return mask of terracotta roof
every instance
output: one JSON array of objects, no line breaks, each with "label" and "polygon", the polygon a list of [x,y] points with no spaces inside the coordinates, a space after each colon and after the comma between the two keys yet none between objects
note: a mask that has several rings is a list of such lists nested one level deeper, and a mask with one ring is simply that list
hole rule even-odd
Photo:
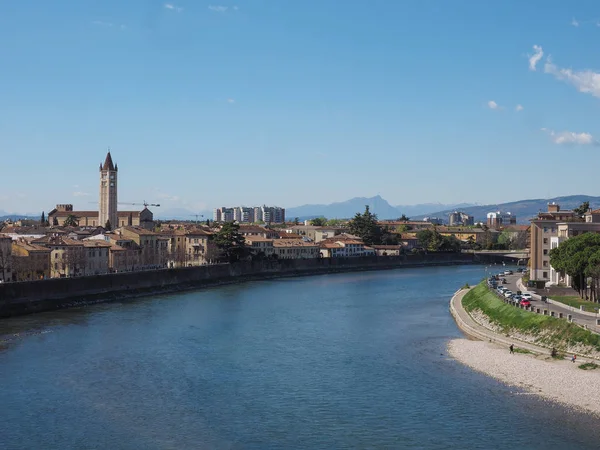
[{"label": "terracotta roof", "polygon": [[302,239],[302,236],[299,235],[295,233],[279,232],[279,235],[281,239]]},{"label": "terracotta roof", "polygon": [[44,252],[48,253],[52,250],[51,249],[38,245],[33,244],[22,238],[18,238],[20,239],[14,241],[13,244],[23,248],[29,252]]},{"label": "terracotta roof", "polygon": [[276,247],[311,247],[315,248],[320,246],[314,243],[306,242],[302,240],[294,239],[278,239],[273,241],[273,246]]},{"label": "terracotta roof", "polygon": [[146,235],[144,236],[155,235],[160,236],[158,233],[145,229],[141,227],[133,226],[124,226],[122,228],[133,233],[140,235]]},{"label": "terracotta roof", "polygon": [[99,247],[105,248],[107,247],[111,247],[111,243],[101,240],[82,240],[84,247],[94,248]]},{"label": "terracotta roof", "polygon": [[114,171],[115,169],[110,152],[109,150],[108,152],[105,159],[104,165],[102,166],[102,170],[109,170]]},{"label": "terracotta roof", "polygon": [[269,238],[267,238],[260,236],[256,236],[252,235],[250,236],[244,236],[244,238],[246,241],[255,242],[274,242],[274,240]]},{"label": "terracotta roof", "polygon": [[596,209],[594,210],[590,210],[586,213],[589,214],[600,214],[600,209]]},{"label": "terracotta roof", "polygon": [[271,233],[274,231],[272,230],[264,227],[251,225],[240,225],[239,230],[240,234],[247,233]]},{"label": "terracotta roof", "polygon": [[325,242],[323,241],[319,243],[319,247],[322,248],[330,249],[339,248],[343,248],[343,245],[338,242]]},{"label": "terracotta roof", "polygon": [[11,240],[12,240],[12,238],[3,234],[0,234],[0,239]]},{"label": "terracotta roof", "polygon": [[402,246],[398,245],[373,245],[372,248],[379,250],[400,250]]},{"label": "terracotta roof", "polygon": [[42,238],[33,240],[30,243],[49,246],[83,246],[83,241],[74,240],[61,235],[48,235]]}]

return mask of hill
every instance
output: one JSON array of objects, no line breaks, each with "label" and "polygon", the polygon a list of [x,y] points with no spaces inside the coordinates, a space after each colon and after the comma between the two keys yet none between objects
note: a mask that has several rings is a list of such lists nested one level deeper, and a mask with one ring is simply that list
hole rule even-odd
[{"label": "hill", "polygon": [[[461,211],[474,216],[475,221],[485,221],[487,218],[487,213],[497,211],[510,212],[516,215],[518,223],[526,224],[541,211],[547,211],[548,203],[555,202],[560,205],[561,209],[572,209],[579,206],[586,201],[590,201],[590,207],[595,209],[600,207],[600,197],[584,195],[573,195],[544,199],[536,199],[522,200],[498,204],[480,205],[460,208]],[[454,212],[455,208],[446,209],[426,214],[434,217],[447,218],[449,213]],[[424,215],[413,217],[416,219],[422,219]]]},{"label": "hill", "polygon": [[309,204],[286,209],[286,218],[290,220],[296,217],[302,220],[318,217],[337,218],[351,218],[358,212],[363,212],[367,204],[371,211],[376,214],[382,219],[397,218],[402,214],[379,195],[377,196],[368,198],[364,197],[357,197],[343,202],[339,202],[328,204]]}]

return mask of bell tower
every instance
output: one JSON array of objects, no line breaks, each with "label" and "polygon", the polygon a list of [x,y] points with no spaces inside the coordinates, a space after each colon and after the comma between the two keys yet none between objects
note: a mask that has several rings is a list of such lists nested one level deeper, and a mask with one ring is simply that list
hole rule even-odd
[{"label": "bell tower", "polygon": [[113,164],[110,149],[107,154],[103,165],[100,165],[100,186],[99,209],[99,225],[104,227],[109,220],[111,229],[115,229],[119,227],[117,211],[117,182],[118,166]]}]

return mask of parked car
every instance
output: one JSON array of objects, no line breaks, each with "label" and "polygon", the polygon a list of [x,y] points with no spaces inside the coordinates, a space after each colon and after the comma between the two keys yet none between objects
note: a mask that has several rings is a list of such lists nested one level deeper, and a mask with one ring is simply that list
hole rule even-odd
[{"label": "parked car", "polygon": [[513,273],[513,271],[511,270],[505,270],[503,274],[506,275],[512,275]]},{"label": "parked car", "polygon": [[521,299],[520,304],[520,305],[525,307],[529,307],[531,306],[531,302],[529,300],[525,299]]},{"label": "parked car", "polygon": [[531,301],[532,299],[532,294],[528,292],[524,292],[522,295],[522,298],[526,300]]},{"label": "parked car", "polygon": [[503,295],[507,298],[510,298],[513,294],[513,292],[509,290],[506,290]]}]

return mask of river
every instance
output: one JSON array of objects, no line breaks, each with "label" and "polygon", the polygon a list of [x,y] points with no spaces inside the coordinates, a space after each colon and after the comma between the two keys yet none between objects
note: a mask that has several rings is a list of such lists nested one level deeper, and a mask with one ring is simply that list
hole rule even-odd
[{"label": "river", "polygon": [[449,358],[444,347],[450,338],[462,337],[447,309],[450,296],[466,282],[475,283],[484,276],[484,266],[453,266],[328,275],[249,283],[41,314],[0,321],[0,449],[335,449],[350,448],[399,449],[557,449],[598,448],[600,433],[591,417],[574,412],[481,375]]}]

